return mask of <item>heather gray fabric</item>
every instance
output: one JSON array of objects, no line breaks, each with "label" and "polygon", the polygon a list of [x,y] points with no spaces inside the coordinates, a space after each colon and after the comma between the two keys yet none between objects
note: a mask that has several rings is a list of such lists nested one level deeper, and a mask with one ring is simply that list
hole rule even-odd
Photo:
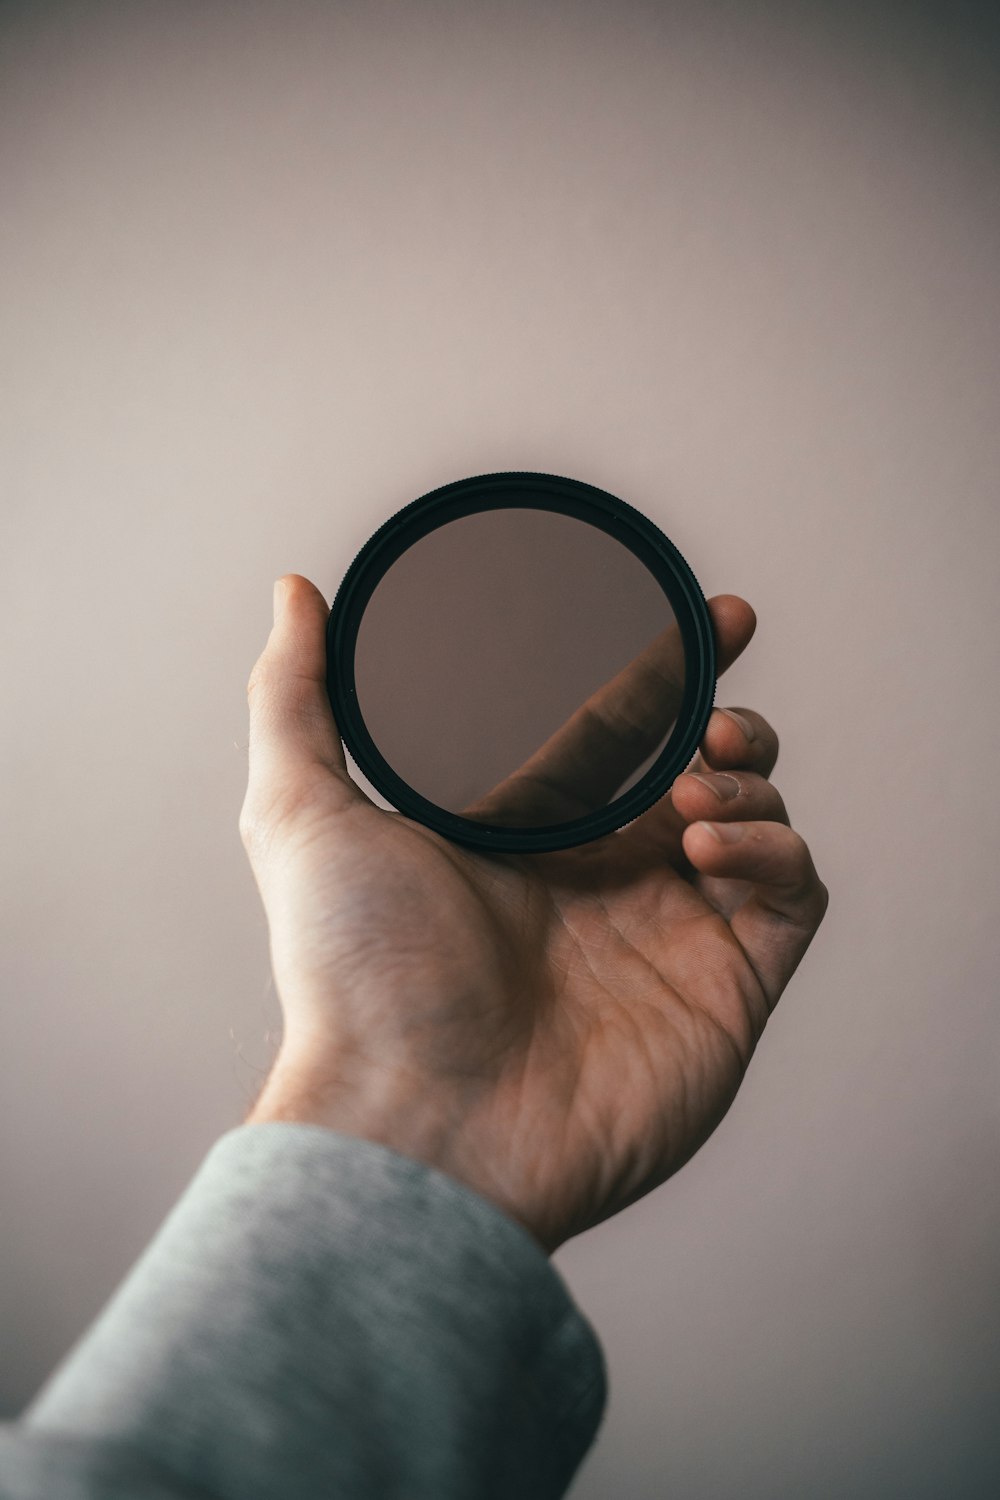
[{"label": "heather gray fabric", "polygon": [[449,1177],[378,1144],[308,1125],[270,1123],[240,1126],[217,1141],[184,1194],[113,1298],[17,1423],[0,1426],[0,1494],[13,1500],[157,1500],[305,1500],[313,1497],[415,1500],[532,1499],[562,1496],[596,1432],[607,1400],[601,1345],[556,1270],[528,1233],[491,1203]]}]

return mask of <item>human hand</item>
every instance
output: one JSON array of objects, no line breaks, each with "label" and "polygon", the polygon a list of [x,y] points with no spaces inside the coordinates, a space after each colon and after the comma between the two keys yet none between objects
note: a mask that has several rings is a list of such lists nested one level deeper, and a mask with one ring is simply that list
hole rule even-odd
[{"label": "human hand", "polygon": [[[350,777],[325,686],[327,602],[306,578],[285,576],[285,602],[250,678],[249,780],[239,827],[268,919],[272,968],[285,1024],[277,1060],[248,1121],[298,1120],[376,1140],[451,1174],[520,1222],[547,1252],[650,1192],[684,1164],[715,1129],[735,1096],[764,1025],[824,916],[829,895],[769,776],[778,755],[777,735],[761,714],[740,708],[750,734],[724,708],[713,711],[698,756],[662,799],[622,830],[574,849],[525,856],[471,851],[398,814],[377,808]],[[742,653],[757,626],[752,607],[734,595],[709,600],[720,674]]]}]

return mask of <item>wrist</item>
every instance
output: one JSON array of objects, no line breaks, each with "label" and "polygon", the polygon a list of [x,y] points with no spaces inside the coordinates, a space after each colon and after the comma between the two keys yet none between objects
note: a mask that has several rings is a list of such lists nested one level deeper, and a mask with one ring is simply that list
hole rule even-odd
[{"label": "wrist", "polygon": [[347,1076],[330,1063],[319,1069],[313,1059],[299,1057],[284,1048],[277,1058],[257,1100],[246,1119],[246,1124],[282,1121],[316,1124],[335,1131],[363,1136],[403,1150],[403,1141],[409,1146],[408,1155],[417,1152],[429,1159],[445,1158],[445,1126],[427,1106],[426,1096],[418,1100],[415,1089],[406,1091],[398,1078]]},{"label": "wrist", "polygon": [[282,1051],[244,1123],[294,1123],[311,1124],[378,1143],[449,1176],[493,1204],[524,1229],[547,1256],[553,1251],[499,1186],[493,1174],[469,1151],[467,1121],[458,1109],[448,1110],[430,1081],[382,1074],[377,1078],[346,1078],[331,1067],[318,1070],[316,1063]]}]

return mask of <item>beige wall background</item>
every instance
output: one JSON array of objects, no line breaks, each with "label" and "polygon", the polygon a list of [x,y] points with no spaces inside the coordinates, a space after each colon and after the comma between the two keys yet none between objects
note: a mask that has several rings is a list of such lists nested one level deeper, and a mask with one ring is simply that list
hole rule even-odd
[{"label": "beige wall background", "polygon": [[463,475],[517,467],[569,474],[613,491],[648,513],[679,546],[708,592],[741,592],[759,612],[756,640],[720,686],[719,702],[763,711],[783,739],[774,776],[832,894],[828,918],[769,1026],[737,1104],[695,1161],[653,1195],[561,1249],[555,1262],[601,1337],[611,1369],[607,1419],[573,1486],[573,1500],[980,1497],[997,1493],[1000,1302],[997,697],[998,35],[985,6],[521,3],[38,4],[0,10],[3,430],[2,1022],[2,1379],[4,1411],[16,1413],[108,1298],[220,1133],[241,1121],[273,1054],[278,1023],[264,920],[236,827],[246,777],[246,677],[269,632],[272,578],[301,571],[331,595],[372,529],[409,499]]}]

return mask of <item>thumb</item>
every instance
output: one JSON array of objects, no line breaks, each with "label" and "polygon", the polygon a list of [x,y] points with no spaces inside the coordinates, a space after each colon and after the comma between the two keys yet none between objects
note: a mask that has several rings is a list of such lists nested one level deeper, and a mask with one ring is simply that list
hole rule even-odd
[{"label": "thumb", "polygon": [[353,799],[364,795],[348,774],[344,751],[330,703],[326,680],[326,623],[330,612],[322,593],[305,577],[288,573],[274,584],[274,623],[264,650],[253,667],[247,689],[250,714],[248,757],[249,763],[247,802],[261,809],[278,804],[286,796],[293,804],[304,783],[325,769]]}]

